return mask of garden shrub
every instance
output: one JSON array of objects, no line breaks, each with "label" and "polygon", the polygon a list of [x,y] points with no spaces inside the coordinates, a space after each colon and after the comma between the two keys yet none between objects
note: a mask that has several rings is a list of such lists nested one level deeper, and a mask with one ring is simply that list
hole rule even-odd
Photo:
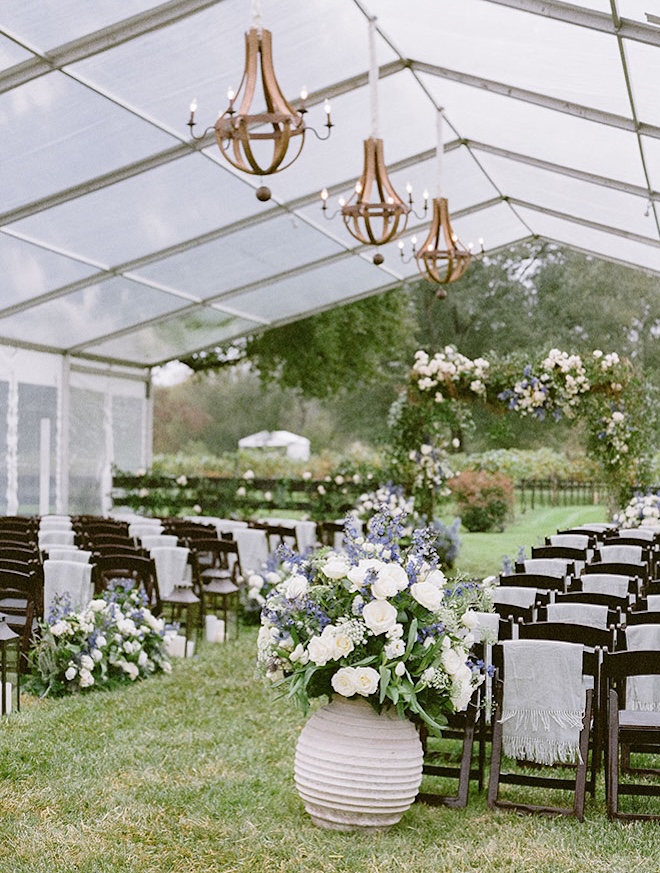
[{"label": "garden shrub", "polygon": [[504,529],[506,520],[513,514],[514,500],[514,488],[510,478],[501,473],[491,473],[484,471],[474,471],[466,470],[453,479],[449,483],[459,516],[464,527],[470,532],[479,532]]}]

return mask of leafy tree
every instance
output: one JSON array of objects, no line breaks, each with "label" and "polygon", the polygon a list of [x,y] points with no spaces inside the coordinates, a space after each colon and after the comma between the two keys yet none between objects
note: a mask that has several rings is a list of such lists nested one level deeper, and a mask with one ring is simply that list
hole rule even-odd
[{"label": "leafy tree", "polygon": [[340,307],[249,337],[240,345],[226,346],[185,358],[184,362],[197,371],[215,369],[247,359],[258,373],[265,384],[277,383],[280,387],[299,390],[304,397],[323,399],[347,392],[365,383],[374,383],[389,377],[391,361],[408,360],[413,350],[413,328],[406,295],[398,289]]}]

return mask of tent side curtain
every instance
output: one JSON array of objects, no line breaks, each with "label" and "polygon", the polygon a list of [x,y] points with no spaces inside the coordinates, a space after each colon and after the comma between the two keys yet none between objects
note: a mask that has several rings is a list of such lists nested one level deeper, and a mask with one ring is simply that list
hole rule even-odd
[{"label": "tent side curtain", "polygon": [[148,438],[151,406],[148,400],[148,380],[143,371],[119,373],[87,368],[76,370],[76,365],[58,355],[0,347],[0,514],[45,514],[49,512],[102,513],[109,511],[113,467],[132,472],[147,466],[149,455]]}]

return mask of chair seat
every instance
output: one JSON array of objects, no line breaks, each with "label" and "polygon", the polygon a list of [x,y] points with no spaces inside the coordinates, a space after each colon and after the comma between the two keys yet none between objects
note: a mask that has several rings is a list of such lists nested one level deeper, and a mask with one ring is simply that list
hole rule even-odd
[{"label": "chair seat", "polygon": [[657,731],[660,727],[660,712],[656,711],[638,710],[627,710],[619,710],[619,725],[620,729],[637,729],[642,730],[645,728]]},{"label": "chair seat", "polygon": [[209,568],[201,571],[202,580],[209,579],[231,579],[233,574],[231,569]]},{"label": "chair seat", "polygon": [[200,599],[194,592],[191,586],[183,586],[179,587],[175,587],[170,594],[162,598],[163,603],[185,605],[199,603]]},{"label": "chair seat", "polygon": [[208,594],[227,595],[235,593],[239,591],[238,586],[233,583],[230,579],[217,578],[208,583],[203,585],[203,590],[204,594]]}]

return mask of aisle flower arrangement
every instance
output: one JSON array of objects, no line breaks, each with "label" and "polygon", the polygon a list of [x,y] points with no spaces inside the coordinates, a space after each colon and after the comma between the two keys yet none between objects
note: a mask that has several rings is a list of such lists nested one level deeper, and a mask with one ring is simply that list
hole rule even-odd
[{"label": "aisle flower arrangement", "polygon": [[660,527],[660,492],[643,494],[637,492],[622,511],[614,516],[614,520],[621,528],[629,528],[643,526]]},{"label": "aisle flower arrangement", "polygon": [[262,609],[270,592],[287,576],[287,570],[282,564],[282,557],[275,550],[269,557],[259,572],[253,572],[247,576],[246,583],[240,590],[241,606],[243,620],[248,624],[256,625],[260,623],[260,618]]},{"label": "aisle flower arrangement", "polygon": [[290,572],[265,600],[258,642],[258,663],[264,676],[306,713],[311,699],[335,694],[347,698],[365,698],[378,711],[394,707],[400,716],[421,720],[438,729],[448,713],[465,709],[476,687],[483,681],[482,665],[471,656],[478,611],[493,610],[490,585],[464,580],[449,582],[439,568],[433,545],[434,532],[426,528],[413,531],[409,548],[400,547],[405,517],[384,507],[368,521],[366,534],[362,537],[350,516],[345,523],[345,554],[323,548],[309,558],[289,555]]},{"label": "aisle flower arrangement", "polygon": [[389,481],[368,492],[361,494],[355,503],[354,514],[362,521],[368,520],[379,508],[386,507],[393,516],[408,516],[413,512],[414,504],[414,498],[406,495],[402,486],[393,483]]},{"label": "aisle flower arrangement", "polygon": [[115,583],[97,599],[91,600],[86,609],[78,613],[69,609],[66,602],[60,601],[50,617],[50,622],[40,624],[39,641],[31,653],[31,673],[27,682],[27,689],[40,696],[58,696],[100,688],[107,688],[145,678],[157,672],[171,672],[171,663],[166,651],[165,624],[147,609],[145,595],[131,584]]}]

